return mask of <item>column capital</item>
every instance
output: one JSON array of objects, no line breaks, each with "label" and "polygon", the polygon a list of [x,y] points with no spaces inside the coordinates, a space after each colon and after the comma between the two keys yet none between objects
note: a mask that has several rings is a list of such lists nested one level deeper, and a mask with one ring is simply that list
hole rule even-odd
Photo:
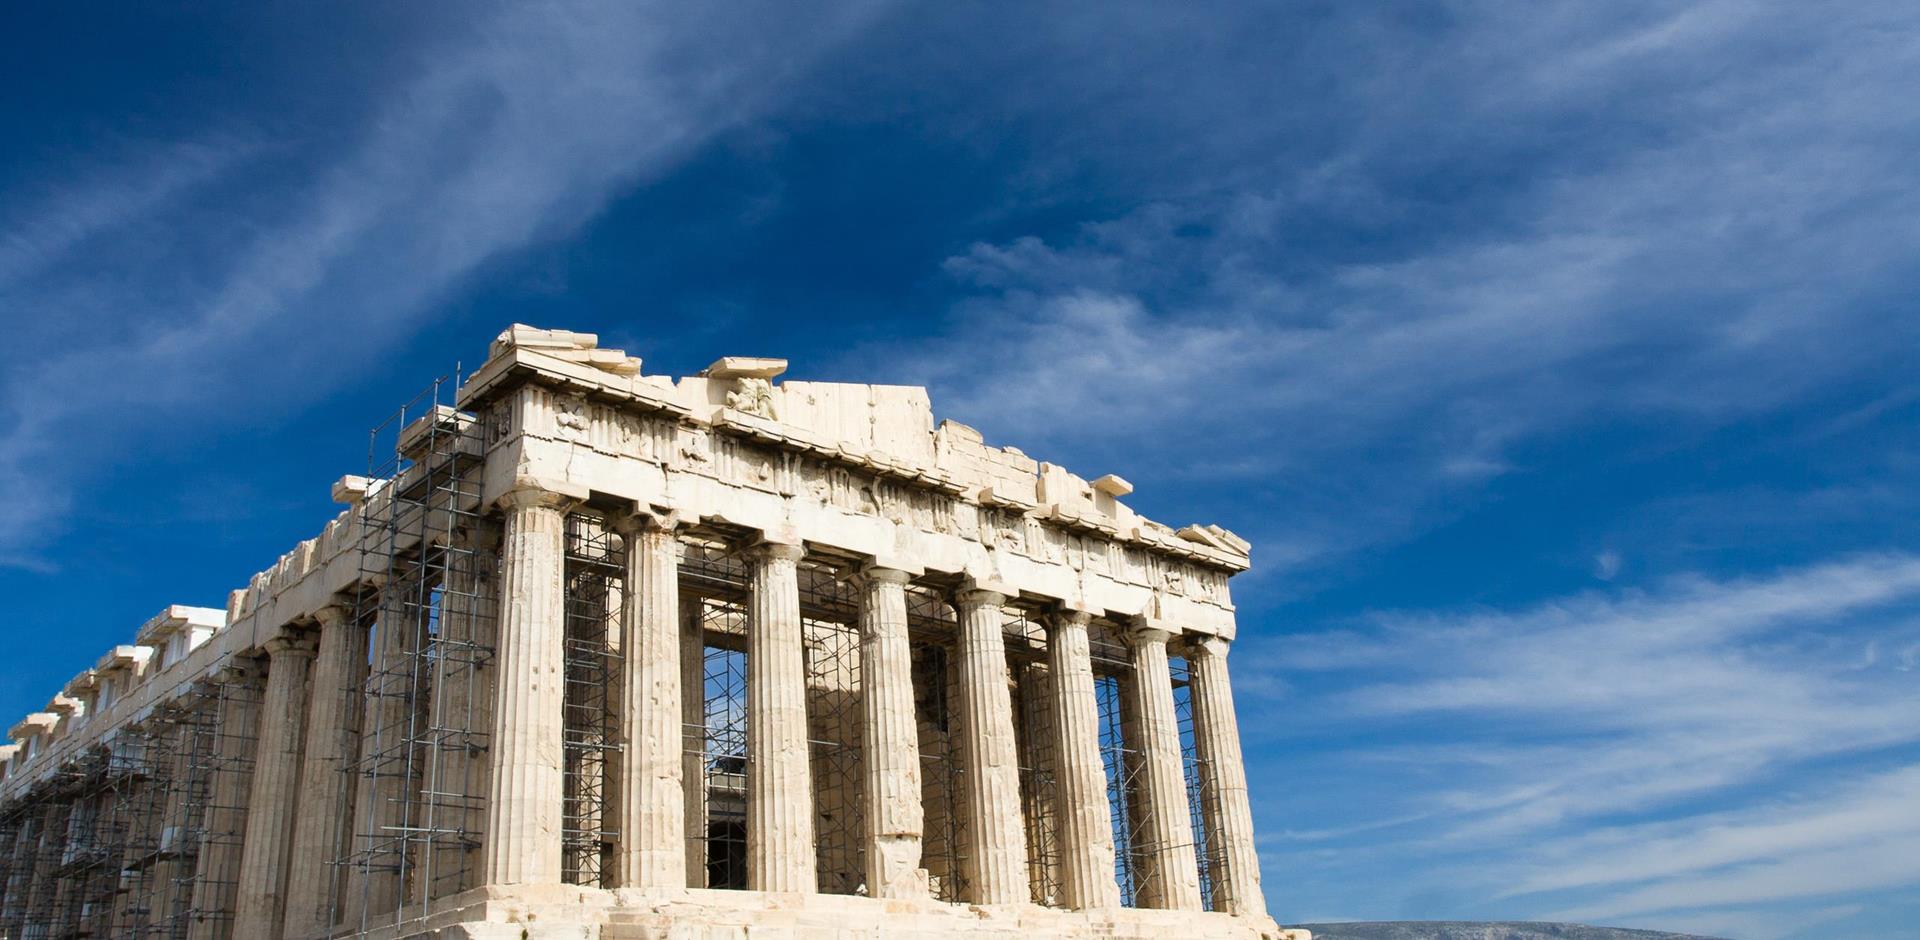
[{"label": "column capital", "polygon": [[475,520],[472,524],[457,527],[450,542],[452,548],[468,551],[491,546],[497,543],[501,535],[499,521],[488,518]]},{"label": "column capital", "polygon": [[870,562],[861,566],[858,573],[858,577],[867,581],[905,585],[909,584],[913,579],[913,573],[901,569],[889,567]]},{"label": "column capital", "polygon": [[1010,598],[1007,594],[987,588],[977,586],[971,582],[967,582],[955,589],[952,596],[954,605],[958,608],[999,607],[1004,606]]},{"label": "column capital", "polygon": [[258,661],[252,658],[236,656],[219,668],[212,678],[219,683],[247,682],[257,680],[263,673]]},{"label": "column capital", "polygon": [[499,496],[495,503],[502,509],[510,512],[528,508],[565,509],[578,502],[576,498],[562,493],[530,486],[519,486]]},{"label": "column capital", "polygon": [[1140,620],[1129,624],[1125,632],[1130,643],[1136,648],[1146,645],[1157,645],[1164,646],[1172,636],[1172,631],[1148,621]]},{"label": "column capital", "polygon": [[1188,654],[1225,659],[1232,644],[1225,638],[1210,634],[1191,634],[1186,637],[1185,643]]},{"label": "column capital", "polygon": [[329,630],[346,623],[353,617],[353,606],[343,603],[326,604],[315,610],[312,615],[319,627],[322,631]]},{"label": "column capital", "polygon": [[609,522],[614,530],[625,537],[651,530],[673,532],[684,526],[685,521],[678,509],[656,505],[640,504],[628,511],[610,515]]},{"label": "column capital", "polygon": [[1083,628],[1089,626],[1093,618],[1093,614],[1088,611],[1059,606],[1050,611],[1042,620],[1044,628],[1049,632],[1066,625],[1076,625]]},{"label": "column capital", "polygon": [[749,557],[766,560],[798,562],[805,556],[805,544],[768,541],[761,541],[750,546],[745,550]]},{"label": "column capital", "polygon": [[312,635],[304,631],[287,631],[274,636],[263,642],[263,647],[274,661],[289,656],[312,658],[317,654],[317,641]]}]

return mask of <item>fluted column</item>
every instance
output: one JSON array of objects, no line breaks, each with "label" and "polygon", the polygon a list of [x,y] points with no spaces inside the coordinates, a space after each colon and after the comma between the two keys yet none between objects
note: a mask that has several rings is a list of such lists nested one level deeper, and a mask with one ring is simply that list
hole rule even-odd
[{"label": "fluted column", "polygon": [[[122,874],[122,889],[92,914],[97,935],[121,935],[141,932],[165,889],[159,878],[159,850],[165,807],[165,794],[171,768],[169,740],[178,733],[176,724],[166,719],[167,704],[163,702],[146,718],[124,726],[129,734],[129,747],[135,754],[133,765],[142,769],[146,776],[129,782],[129,789],[113,813],[120,843],[117,867]],[[142,872],[129,878],[126,872]]]},{"label": "fluted column", "polygon": [[748,888],[761,891],[813,892],[817,890],[809,745],[807,730],[805,665],[796,564],[805,552],[801,545],[768,543],[756,549],[748,627],[747,688]]},{"label": "fluted column", "polygon": [[50,926],[57,910],[61,885],[72,883],[70,879],[60,877],[55,871],[61,867],[77,805],[70,800],[62,800],[51,805],[47,812],[36,853],[35,873],[30,888],[26,907],[25,924],[30,927],[35,925]]},{"label": "fluted column", "polygon": [[1099,713],[1091,662],[1088,613],[1064,609],[1049,620],[1048,654],[1054,693],[1051,704],[1058,745],[1056,782],[1061,860],[1062,901],[1067,908],[1078,909],[1119,907],[1120,896],[1115,875],[1115,851],[1106,775],[1098,738]]},{"label": "fluted column", "polygon": [[19,936],[18,929],[24,922],[29,907],[30,893],[36,870],[36,855],[41,840],[43,823],[53,812],[51,807],[23,810],[10,854],[4,906],[0,908],[0,931],[8,931],[7,936]]},{"label": "fluted column", "polygon": [[356,830],[352,835],[355,860],[345,871],[345,922],[354,926],[393,914],[401,905],[401,830],[405,826],[406,790],[412,785],[410,762],[402,759],[406,748],[414,694],[415,672],[407,661],[417,648],[419,626],[409,612],[403,586],[391,582],[379,585],[378,616],[373,628],[370,673],[366,680],[353,803]]},{"label": "fluted column", "polygon": [[468,844],[460,846],[461,891],[482,885],[482,857],[486,828],[486,797],[490,789],[491,769],[488,757],[496,697],[497,642],[498,578],[497,560],[502,534],[499,523],[485,519],[471,529],[455,534],[454,547],[466,557],[448,575],[456,588],[465,587],[469,593],[455,605],[463,622],[471,665],[465,672],[468,703],[458,722],[450,718],[449,725],[463,725],[467,732],[463,738],[465,775],[452,785],[468,796],[457,814]]},{"label": "fluted column", "polygon": [[150,918],[154,925],[174,923],[174,918],[187,909],[191,887],[190,873],[182,868],[186,824],[191,814],[201,809],[189,798],[195,795],[190,779],[196,764],[192,747],[199,704],[190,697],[168,703],[168,717],[178,723],[171,735],[171,751],[167,773],[171,783],[162,802],[158,846],[161,855],[155,862],[152,882],[154,886]]},{"label": "fluted column", "polygon": [[983,904],[1028,903],[1027,856],[1021,809],[1017,748],[1004,641],[1002,607],[1008,598],[994,591],[971,589],[959,592],[954,602],[958,613],[958,681],[967,821],[973,849],[963,863],[966,883],[972,887],[970,901]]},{"label": "fluted column", "polygon": [[480,838],[484,822],[477,809],[486,793],[484,749],[475,746],[489,735],[491,690],[487,674],[492,637],[489,601],[492,550],[499,536],[496,527],[482,523],[450,533],[438,599],[439,621],[428,689],[426,746],[421,774],[423,800],[414,810],[424,843],[416,848],[411,902],[424,907],[430,900],[458,893],[479,883],[474,839]]},{"label": "fluted column", "polygon": [[680,652],[682,715],[684,818],[689,846],[685,854],[686,884],[694,889],[707,887],[706,833],[707,829],[705,762],[705,628],[700,598],[682,598],[680,614]]},{"label": "fluted column", "polygon": [[862,622],[860,673],[864,723],[863,752],[867,830],[866,863],[869,896],[887,898],[924,896],[928,890],[921,869],[923,826],[921,770],[911,672],[912,668],[904,588],[911,578],[905,571],[872,566],[866,570]]},{"label": "fluted column", "polygon": [[278,936],[284,918],[284,901],[304,748],[309,680],[316,650],[312,637],[283,633],[266,642],[269,661],[255,769],[252,782],[234,925],[234,936],[249,938]]},{"label": "fluted column", "polygon": [[259,674],[256,666],[249,664],[229,667],[218,680],[222,686],[214,747],[216,758],[204,820],[204,835],[197,862],[191,903],[193,915],[189,931],[189,940],[219,940],[231,936],[231,922],[240,867],[242,845],[247,823],[261,706],[258,695]]},{"label": "fluted column", "polygon": [[500,501],[506,515],[501,557],[500,611],[495,672],[497,693],[490,749],[491,768],[482,884],[497,885],[561,882],[562,850],[564,651],[564,521],[567,499],[551,492],[523,489],[509,493]]},{"label": "fluted column", "polygon": [[621,637],[623,654],[620,777],[622,781],[617,822],[621,840],[614,870],[615,886],[649,889],[685,888],[687,879],[682,711],[682,676],[678,571],[681,550],[670,521],[640,514],[624,520],[619,529],[625,537],[627,562]]},{"label": "fluted column", "polygon": [[1226,660],[1230,642],[1216,636],[1196,637],[1189,646],[1196,746],[1201,763],[1202,806],[1216,909],[1240,916],[1264,916],[1266,909],[1253,830],[1246,773]]},{"label": "fluted column", "polygon": [[1133,676],[1139,711],[1140,740],[1137,745],[1141,763],[1144,813],[1140,850],[1145,866],[1144,876],[1155,889],[1147,894],[1154,906],[1176,910],[1202,909],[1183,766],[1167,653],[1168,631],[1141,626],[1130,633],[1133,650]]},{"label": "fluted column", "polygon": [[335,901],[334,863],[350,837],[352,782],[350,772],[358,752],[368,631],[345,606],[331,605],[315,612],[320,632],[312,682],[300,786],[300,812],[295,822],[287,889],[285,932],[291,936],[306,935],[330,927]]}]

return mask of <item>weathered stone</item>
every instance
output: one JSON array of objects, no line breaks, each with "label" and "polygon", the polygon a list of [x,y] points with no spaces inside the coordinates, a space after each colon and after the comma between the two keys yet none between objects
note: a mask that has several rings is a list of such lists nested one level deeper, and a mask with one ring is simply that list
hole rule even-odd
[{"label": "weathered stone", "polygon": [[748,886],[757,891],[808,892],[816,889],[805,678],[796,566],[804,551],[799,544],[768,543],[755,551],[748,630],[748,753],[747,757],[748,825],[747,850]]},{"label": "weathered stone", "polygon": [[[143,915],[133,886],[84,916],[84,931],[172,915],[188,937],[540,938],[946,936],[1289,937],[1266,917],[1225,655],[1236,628],[1227,579],[1249,566],[1249,543],[1217,525],[1170,527],[1142,518],[1122,502],[1134,487],[1115,473],[1088,479],[934,417],[924,388],[788,381],[785,360],[727,356],[690,378],[641,375],[641,361],[586,334],[513,325],[452,402],[435,402],[397,430],[401,469],[389,480],[346,476],[332,487],[341,513],[228,596],[226,609],[168,607],[13,728],[0,753],[0,933],[26,935],[89,897],[55,867],[107,836],[129,879],[148,878],[136,846],[178,844],[153,818],[105,824],[82,767],[126,741],[164,741],[173,754],[139,780],[170,821],[198,812],[199,843],[150,867],[185,890]],[[1121,795],[1143,826],[1127,835],[1141,909],[1121,907],[1097,683],[1119,681],[1133,774]],[[1187,657],[1208,858],[1195,858],[1168,645]],[[1090,633],[1126,627],[1133,662],[1095,659]],[[196,739],[183,722],[191,701],[214,722]],[[689,541],[726,573],[692,567],[680,556]],[[745,753],[706,739],[745,728]],[[580,525],[601,534],[601,549],[582,548]],[[724,685],[745,654],[745,688]]]},{"label": "weathered stone", "polygon": [[284,920],[287,871],[293,837],[306,723],[309,678],[316,651],[312,637],[287,634],[268,641],[269,662],[260,733],[243,848],[234,932],[238,937],[267,936],[279,930]]},{"label": "weathered stone", "polygon": [[905,588],[911,575],[895,569],[871,567],[864,573],[860,670],[862,685],[866,778],[865,783],[866,859],[868,894],[882,898],[923,897],[927,892],[926,872],[921,868],[923,825],[921,772],[912,685]]},{"label": "weathered stone", "polygon": [[481,876],[483,884],[504,885],[559,882],[561,868],[564,647],[562,558],[564,553],[564,497],[537,489],[518,489],[500,499],[506,518],[501,556],[501,594],[497,660],[497,701],[494,710],[486,831],[488,835]]},{"label": "weathered stone", "polygon": [[626,519],[620,530],[626,537],[627,558],[624,624],[621,646],[623,656],[621,794],[617,824],[622,837],[617,854],[614,885],[651,889],[687,887],[681,683],[680,615],[677,570],[681,551],[670,519],[645,514]]},{"label": "weathered stone", "polygon": [[1139,739],[1134,745],[1140,760],[1145,793],[1139,804],[1145,817],[1137,850],[1147,865],[1141,881],[1151,906],[1174,910],[1201,910],[1196,854],[1193,844],[1183,766],[1167,652],[1168,632],[1150,627],[1139,627],[1132,631],[1134,693],[1138,704]]}]

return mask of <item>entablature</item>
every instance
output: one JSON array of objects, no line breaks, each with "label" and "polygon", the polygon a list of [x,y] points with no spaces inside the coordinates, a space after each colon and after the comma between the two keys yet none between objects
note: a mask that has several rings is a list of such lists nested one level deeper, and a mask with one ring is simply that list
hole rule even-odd
[{"label": "entablature", "polygon": [[[746,458],[765,464],[800,456],[819,460],[829,468],[896,482],[976,507],[1018,511],[1047,527],[1091,535],[1231,574],[1247,569],[1250,544],[1219,526],[1170,527],[1139,517],[1118,500],[1134,487],[1112,473],[1089,482],[1055,465],[1037,462],[1015,448],[986,446],[978,431],[948,420],[934,427],[924,388],[791,382],[776,387],[770,381],[786,368],[783,360],[728,357],[698,375],[680,380],[638,374],[637,360],[596,348],[596,336],[515,326],[495,340],[490,358],[459,391],[459,406],[481,416],[489,448],[520,434],[694,473],[723,471],[731,451],[761,445],[778,456]],[[761,477],[731,480],[748,488],[773,482],[777,469],[762,466],[749,468]],[[595,367],[593,355],[635,366],[618,372]],[[513,394],[531,384],[539,393]]]}]

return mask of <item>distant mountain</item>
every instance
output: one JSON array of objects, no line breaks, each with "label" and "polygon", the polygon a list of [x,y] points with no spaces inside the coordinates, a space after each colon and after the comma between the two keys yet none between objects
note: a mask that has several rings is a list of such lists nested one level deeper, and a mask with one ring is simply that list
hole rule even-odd
[{"label": "distant mountain", "polygon": [[1717,940],[1699,935],[1557,923],[1408,921],[1404,922],[1366,922],[1294,925],[1311,930],[1315,940]]}]

